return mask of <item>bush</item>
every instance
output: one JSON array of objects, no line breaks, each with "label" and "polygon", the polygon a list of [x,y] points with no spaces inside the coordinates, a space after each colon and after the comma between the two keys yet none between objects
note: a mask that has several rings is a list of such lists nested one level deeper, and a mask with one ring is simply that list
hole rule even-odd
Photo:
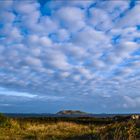
[{"label": "bush", "polygon": [[10,119],[9,119],[1,113],[0,114],[0,127],[4,127],[11,126]]}]

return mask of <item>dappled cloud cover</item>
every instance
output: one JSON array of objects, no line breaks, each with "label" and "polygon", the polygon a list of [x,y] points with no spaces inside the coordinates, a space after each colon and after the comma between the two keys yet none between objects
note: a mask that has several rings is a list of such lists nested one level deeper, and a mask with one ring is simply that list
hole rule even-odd
[{"label": "dappled cloud cover", "polygon": [[110,0],[106,1],[92,0],[73,0],[69,1],[65,0],[51,0],[47,1],[25,0],[1,0],[0,3],[0,84],[0,111],[5,112],[55,112],[61,109],[78,109],[86,111],[99,113],[104,112],[109,113],[120,112],[138,112],[140,105],[140,20],[140,1],[118,0]]}]

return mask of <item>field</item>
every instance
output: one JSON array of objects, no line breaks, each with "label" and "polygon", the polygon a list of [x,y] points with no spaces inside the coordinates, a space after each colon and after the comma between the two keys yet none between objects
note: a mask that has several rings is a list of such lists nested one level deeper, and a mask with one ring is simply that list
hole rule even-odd
[{"label": "field", "polygon": [[32,117],[24,118],[20,117],[16,118],[8,118],[1,114],[0,117],[0,140],[140,140],[140,120],[133,120],[129,117],[123,117],[105,118],[75,117],[77,118],[56,117]]}]

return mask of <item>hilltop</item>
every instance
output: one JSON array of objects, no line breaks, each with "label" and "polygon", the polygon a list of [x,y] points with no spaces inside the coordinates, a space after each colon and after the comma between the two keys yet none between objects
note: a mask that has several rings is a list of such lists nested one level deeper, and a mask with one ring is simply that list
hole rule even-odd
[{"label": "hilltop", "polygon": [[88,113],[77,110],[63,110],[56,113],[58,115],[84,115],[88,114]]}]

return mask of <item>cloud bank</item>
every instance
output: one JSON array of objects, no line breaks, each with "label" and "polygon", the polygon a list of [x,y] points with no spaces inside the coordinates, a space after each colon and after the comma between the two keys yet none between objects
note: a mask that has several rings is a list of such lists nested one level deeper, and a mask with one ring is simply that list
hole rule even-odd
[{"label": "cloud bank", "polygon": [[[38,108],[37,112],[46,111],[52,112],[62,108],[79,109],[83,109],[92,112],[137,112],[140,106],[139,97],[140,99],[140,69],[140,13],[140,3],[137,1],[133,2],[120,0],[121,1],[95,1],[97,0],[85,1],[80,0],[72,1],[47,1],[42,3],[33,0],[27,1],[20,1],[13,0],[9,1],[1,1],[0,5],[0,86],[2,89],[0,93],[0,109],[8,111],[12,108],[13,113],[20,111],[19,107],[24,101],[28,106],[24,106],[22,112],[28,112],[35,107]],[[50,107],[50,109],[46,108],[42,110],[38,109],[45,104],[45,105]],[[18,101],[17,96],[22,98]],[[38,101],[38,105],[34,103]],[[11,104],[15,107],[10,106]]]}]

